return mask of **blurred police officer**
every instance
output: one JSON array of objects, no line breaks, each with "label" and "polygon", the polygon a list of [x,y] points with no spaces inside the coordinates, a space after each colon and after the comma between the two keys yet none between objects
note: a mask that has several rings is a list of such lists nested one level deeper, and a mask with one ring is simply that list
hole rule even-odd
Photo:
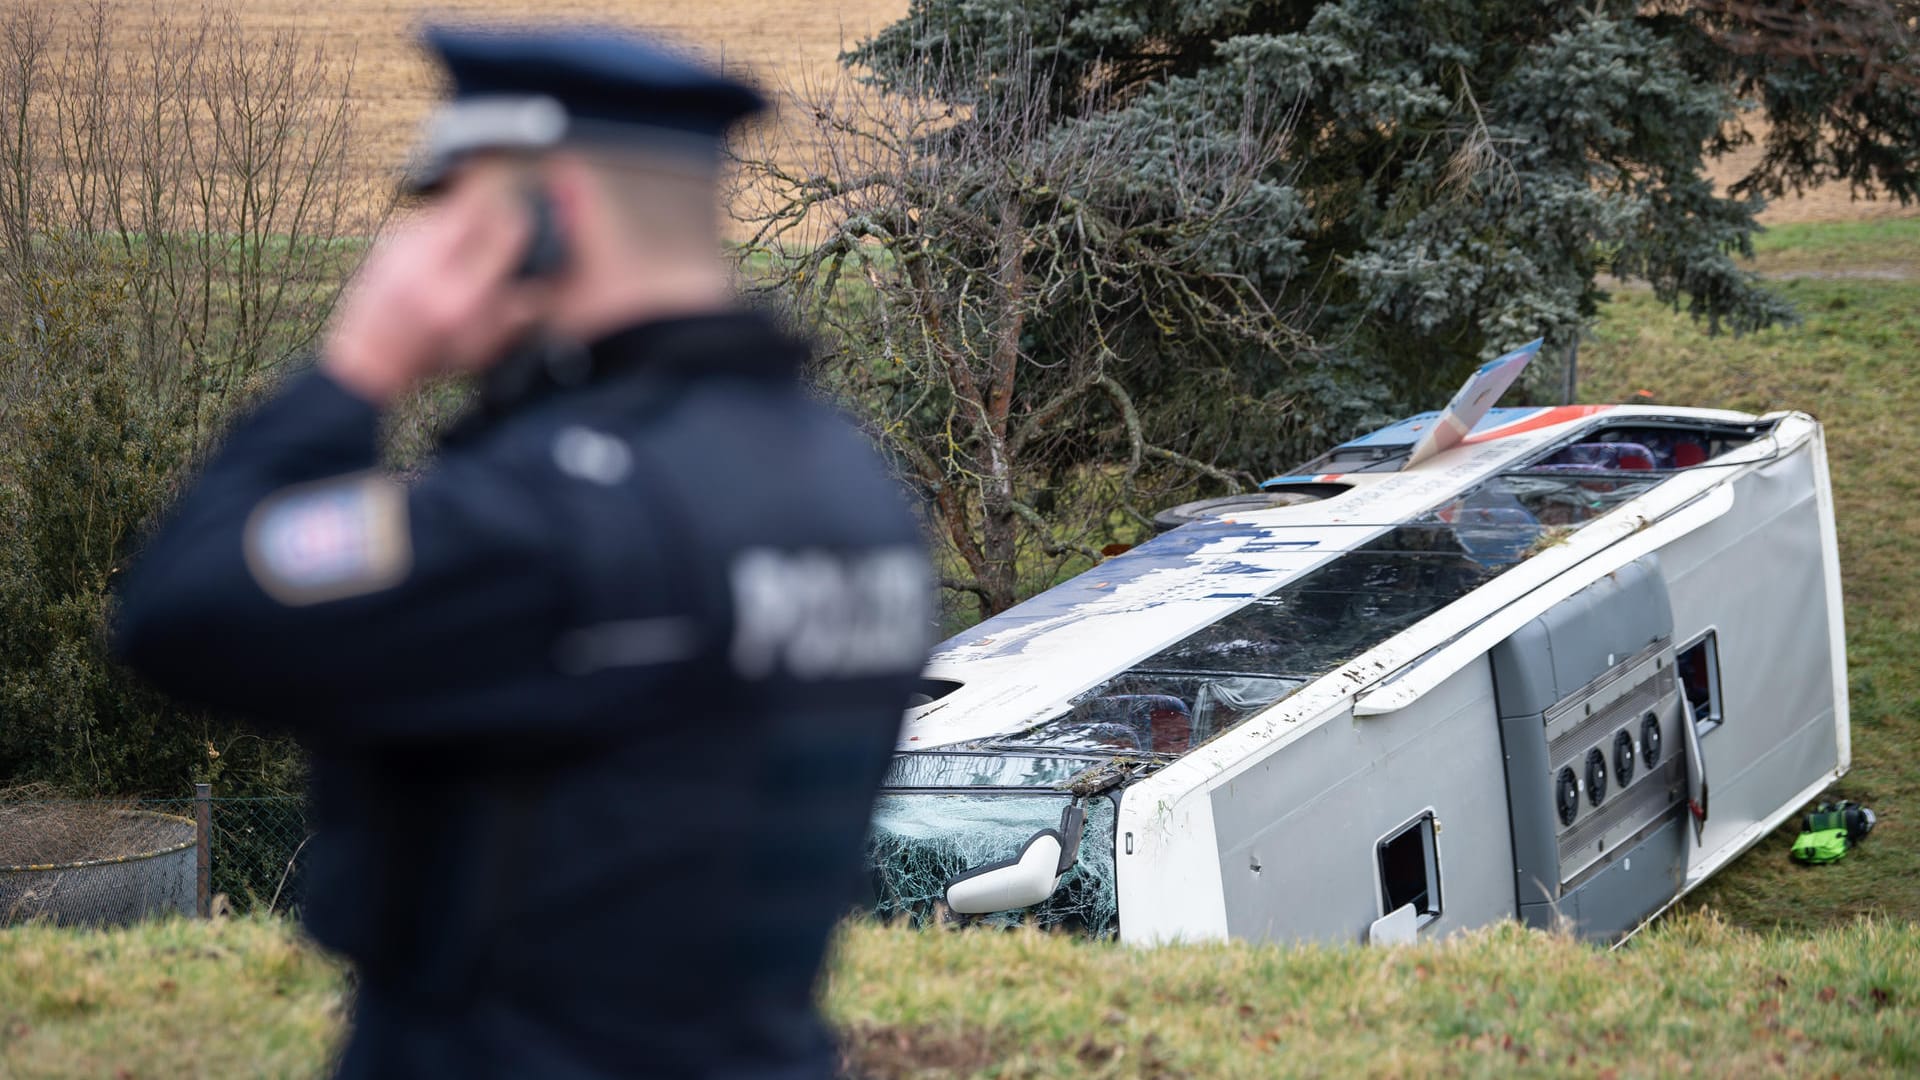
[{"label": "blurred police officer", "polygon": [[[810,999],[829,929],[856,892],[869,809],[926,645],[929,582],[914,523],[874,456],[853,428],[802,389],[803,346],[734,304],[718,249],[715,173],[722,132],[762,104],[752,90],[646,42],[608,32],[429,31],[456,91],[431,125],[421,182],[436,194],[405,228],[375,249],[344,297],[317,364],[237,427],[145,551],[123,588],[118,643],[128,661],[167,689],[292,728],[312,750],[315,837],[305,857],[305,913],[314,936],[352,959],[360,977],[353,1031],[340,1068],[345,1076],[828,1076],[833,1052]],[[402,487],[375,467],[381,413],[425,379],[483,372],[483,404],[418,482]]]}]

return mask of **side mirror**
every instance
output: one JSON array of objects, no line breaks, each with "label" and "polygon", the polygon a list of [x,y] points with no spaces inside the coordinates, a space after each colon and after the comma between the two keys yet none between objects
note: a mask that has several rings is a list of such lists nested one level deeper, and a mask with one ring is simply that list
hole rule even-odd
[{"label": "side mirror", "polygon": [[1014,859],[982,866],[957,876],[947,884],[946,905],[957,914],[976,915],[1022,908],[1041,902],[1051,895],[1059,880],[1059,863],[1062,852],[1061,839],[1056,830],[1044,829],[1032,836]]},{"label": "side mirror", "polygon": [[1044,828],[1028,839],[1015,858],[978,867],[951,878],[946,887],[946,905],[955,914],[976,915],[1019,909],[1039,903],[1052,894],[1062,876],[1076,860],[1085,822],[1085,810],[1076,803],[1063,812],[1060,829]]}]

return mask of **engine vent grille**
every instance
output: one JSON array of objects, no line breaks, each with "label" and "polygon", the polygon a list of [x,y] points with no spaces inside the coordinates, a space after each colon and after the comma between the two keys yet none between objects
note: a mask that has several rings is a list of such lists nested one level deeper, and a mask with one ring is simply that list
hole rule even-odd
[{"label": "engine vent grille", "polygon": [[[1673,664],[1669,662],[1650,671],[1639,682],[1620,688],[1623,692],[1603,704],[1597,704],[1593,714],[1580,719],[1562,713],[1564,728],[1555,733],[1556,716],[1548,714],[1550,763],[1555,771],[1565,765],[1577,765],[1591,747],[1605,743],[1609,745],[1616,731],[1625,728],[1637,734],[1641,719],[1646,712],[1659,710],[1662,703],[1677,693],[1677,683]],[[1567,699],[1578,708],[1586,703],[1576,698]]]},{"label": "engine vent grille", "polygon": [[[1670,642],[1663,639],[1619,663],[1595,680],[1545,712],[1551,782],[1558,785],[1569,769],[1579,780],[1578,812],[1569,820],[1562,807],[1556,829],[1561,882],[1563,886],[1612,856],[1614,851],[1685,798],[1685,767],[1682,758],[1665,750],[1678,744],[1679,692]],[[1636,766],[1645,761],[1646,719],[1655,716],[1654,739],[1665,744],[1654,768],[1636,767],[1622,784],[1616,761],[1622,736],[1629,740]]]},{"label": "engine vent grille", "polygon": [[1675,757],[1669,763],[1638,779],[1626,790],[1606,799],[1599,808],[1588,810],[1570,827],[1562,831],[1558,842],[1562,879],[1567,882],[1606,855],[1599,845],[1610,838],[1609,851],[1647,824],[1659,818],[1685,798],[1685,776],[1683,762]]}]

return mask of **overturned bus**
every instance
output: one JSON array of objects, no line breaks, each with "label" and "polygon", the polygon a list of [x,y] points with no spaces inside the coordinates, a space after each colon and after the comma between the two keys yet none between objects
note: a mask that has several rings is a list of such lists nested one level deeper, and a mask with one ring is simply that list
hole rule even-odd
[{"label": "overturned bus", "polygon": [[1810,416],[1647,406],[1489,409],[1419,415],[1334,449],[1299,474],[1267,482],[1263,504],[1230,501],[938,646],[876,810],[872,843],[877,911],[1059,925],[1135,943],[1229,938],[1384,942],[1412,940],[1507,918],[1609,940],[1630,933],[1772,830],[1849,767],[1849,737],[1840,583],[1823,430]]}]

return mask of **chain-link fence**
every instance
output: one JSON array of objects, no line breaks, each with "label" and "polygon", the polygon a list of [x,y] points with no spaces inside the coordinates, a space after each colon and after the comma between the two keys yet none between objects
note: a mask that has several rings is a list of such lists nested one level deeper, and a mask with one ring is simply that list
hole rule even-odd
[{"label": "chain-link fence", "polygon": [[173,913],[189,915],[270,909],[284,914],[297,911],[301,897],[301,859],[309,833],[303,800],[296,797],[216,798],[202,785],[192,797],[173,799],[105,799],[83,800],[0,798],[0,927],[36,917],[71,924],[121,924],[144,917]]}]

